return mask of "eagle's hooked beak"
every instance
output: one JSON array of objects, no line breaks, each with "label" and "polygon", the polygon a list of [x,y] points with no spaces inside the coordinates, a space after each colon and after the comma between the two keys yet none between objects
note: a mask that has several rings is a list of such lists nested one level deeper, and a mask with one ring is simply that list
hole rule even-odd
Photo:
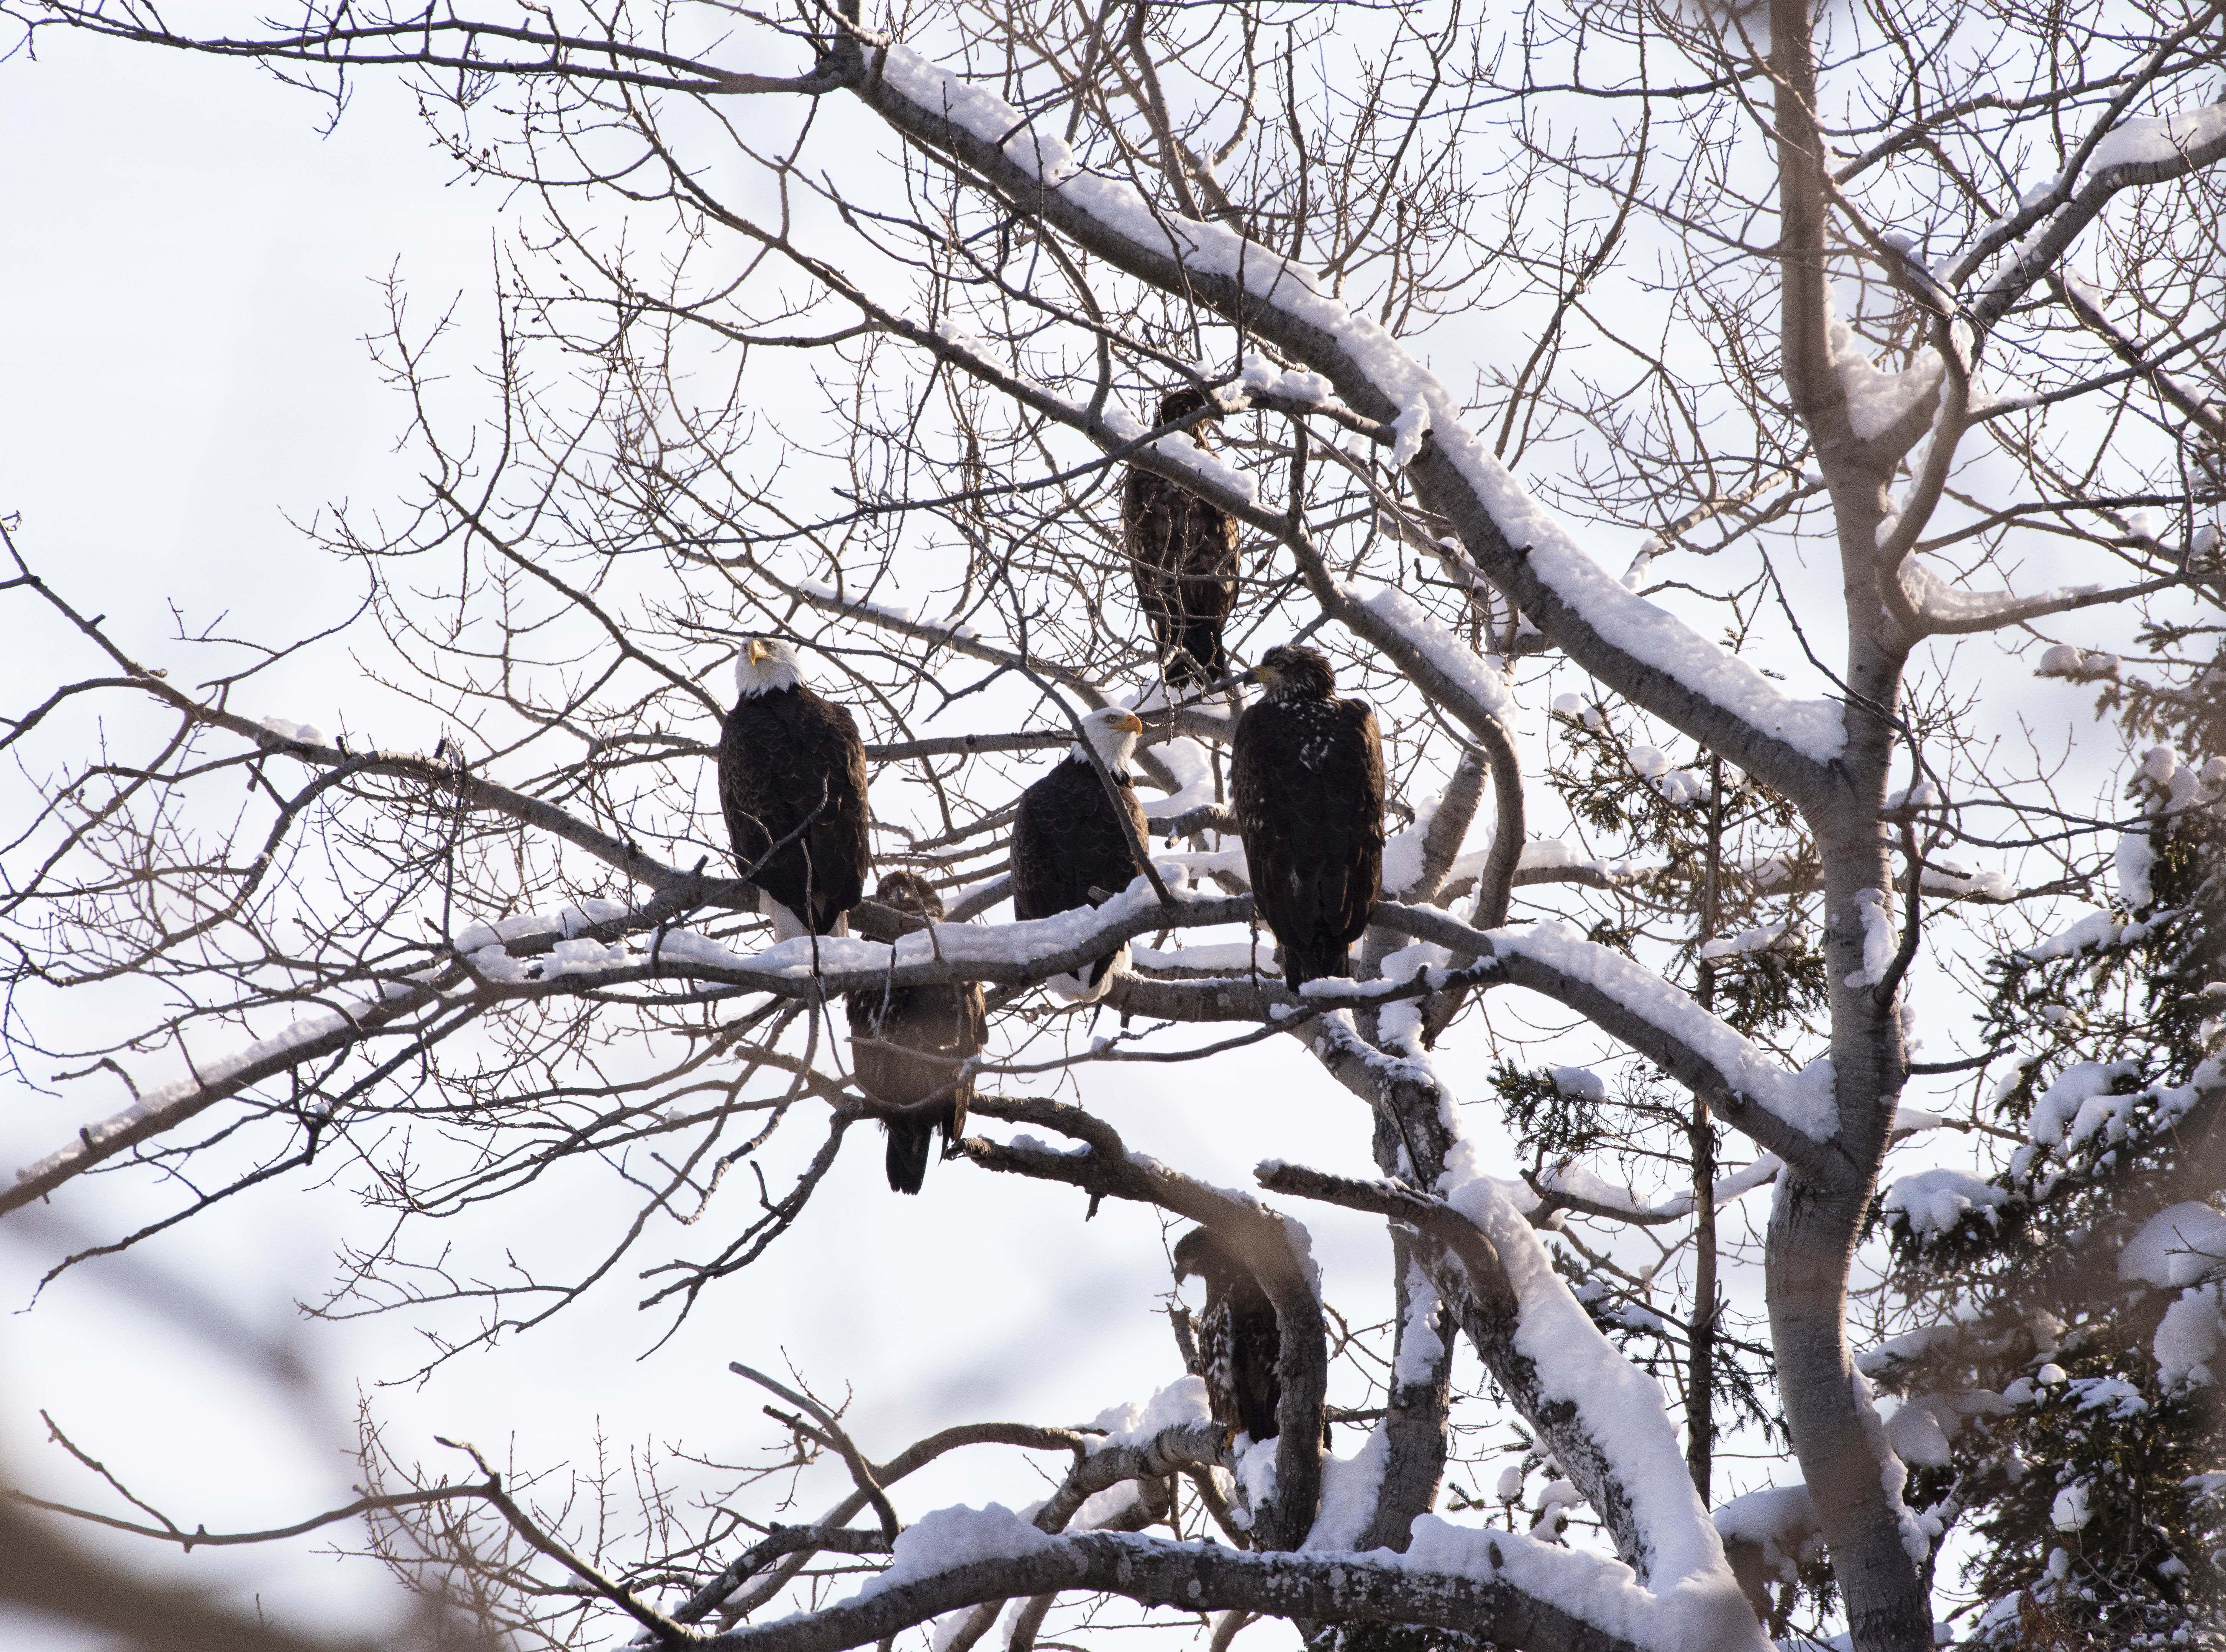
[{"label": "eagle's hooked beak", "polygon": [[1144,730],[1144,723],[1133,713],[1128,713],[1114,725],[1123,733],[1142,734]]},{"label": "eagle's hooked beak", "polygon": [[771,646],[761,639],[752,638],[747,645],[747,661],[753,665],[759,664],[772,657],[773,651]]},{"label": "eagle's hooked beak", "polygon": [[1239,684],[1271,685],[1280,674],[1276,667],[1263,664],[1256,665],[1235,679]]}]

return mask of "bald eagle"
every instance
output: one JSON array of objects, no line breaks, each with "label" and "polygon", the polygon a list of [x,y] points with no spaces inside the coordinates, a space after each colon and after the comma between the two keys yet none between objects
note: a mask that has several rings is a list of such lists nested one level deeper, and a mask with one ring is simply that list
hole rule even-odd
[{"label": "bald eagle", "polygon": [[846,912],[860,899],[869,863],[864,752],[855,724],[848,709],[822,699],[802,682],[794,648],[775,639],[746,639],[737,662],[738,702],[725,720],[718,755],[718,783],[722,804],[738,867],[771,904],[776,937],[847,933]]},{"label": "bald eagle", "polygon": [[1309,648],[1286,645],[1269,651],[1249,677],[1267,690],[1241,717],[1232,737],[1231,789],[1258,913],[1282,944],[1286,980],[1294,990],[1308,979],[1350,975],[1349,947],[1362,933],[1380,893],[1385,776],[1376,715],[1364,702],[1335,697],[1333,671],[1326,657]]},{"label": "bald eagle", "polygon": [[[1223,633],[1237,597],[1239,562],[1237,520],[1171,481],[1131,466],[1127,472],[1123,497],[1123,537],[1142,607],[1153,629],[1167,682],[1176,689],[1199,689],[1228,674]],[[1209,405],[1206,395],[1193,388],[1167,395],[1161,404],[1160,424],[1168,425]],[[1192,426],[1188,434],[1202,447],[1208,444],[1203,423]]]},{"label": "bald eagle", "polygon": [[[1095,902],[1089,897],[1091,888],[1118,893],[1143,872],[1100,777],[1077,742],[1060,763],[1022,792],[1011,838],[1011,872],[1015,913],[1021,920],[1040,918]],[[1117,784],[1121,803],[1142,843],[1149,837],[1146,820],[1126,771],[1143,725],[1133,713],[1115,708],[1096,710],[1082,719],[1084,733]],[[1117,954],[1107,954],[1075,975],[1058,975],[1048,984],[1070,995],[1093,996],[1103,988]]]},{"label": "bald eagle", "polygon": [[[885,1116],[887,1176],[892,1191],[916,1195],[922,1188],[936,1133],[941,1131],[945,1158],[956,1150],[975,1090],[974,1079],[942,1063],[916,1059],[873,1045],[894,1045],[944,1058],[961,1058],[978,1053],[984,1046],[986,1020],[983,988],[975,982],[856,988],[847,996],[847,1016],[854,1041],[853,1057],[855,1082],[874,1102],[907,1110]],[[944,918],[943,900],[924,877],[902,869],[882,877],[874,898],[907,917],[906,930],[920,929]],[[933,1105],[921,1106],[939,1091],[944,1096]]]},{"label": "bald eagle", "polygon": [[1231,1244],[1203,1226],[1185,1235],[1173,1249],[1176,1283],[1194,1276],[1205,1281],[1207,1297],[1198,1325],[1198,1352],[1213,1420],[1227,1428],[1250,1435],[1255,1443],[1278,1434],[1280,1336],[1275,1309],[1262,1286]]}]

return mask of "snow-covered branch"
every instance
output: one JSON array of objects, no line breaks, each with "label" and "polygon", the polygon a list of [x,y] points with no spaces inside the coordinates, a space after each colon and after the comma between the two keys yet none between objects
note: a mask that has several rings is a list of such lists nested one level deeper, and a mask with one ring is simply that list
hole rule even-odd
[{"label": "snow-covered branch", "polygon": [[[460,934],[451,971],[434,983],[394,985],[380,1004],[305,1020],[228,1058],[219,1067],[147,1096],[29,1167],[0,1197],[0,1212],[48,1193],[74,1175],[273,1076],[353,1047],[434,1004],[461,1014],[506,1003],[675,982],[819,1003],[844,992],[968,981],[1023,987],[1069,970],[1146,932],[1248,922],[1250,897],[1182,897],[1170,912],[1140,881],[1112,900],[1048,918],[998,925],[947,923],[886,943],[855,937],[798,937],[745,956],[690,931],[662,927],[631,945],[590,932],[628,921],[624,911],[517,919]],[[1577,1009],[1689,1084],[1717,1098],[1730,1119],[1765,1148],[1801,1164],[1828,1134],[1828,1064],[1790,1076],[1661,978],[1600,946],[1552,939],[1552,928],[1480,931],[1433,909],[1383,902],[1371,921],[1479,961],[1466,969],[1383,982],[1313,982],[1303,1003],[1316,1013],[1396,1001],[1495,978],[1528,986]],[[1250,975],[1158,982],[1124,974],[1115,981],[1116,1008],[1180,1020],[1259,1020],[1288,1013],[1293,998],[1278,982]],[[505,927],[528,955],[512,955]]]},{"label": "snow-covered branch", "polygon": [[[1689,1191],[1650,1203],[1629,1188],[1610,1185],[1573,1162],[1525,1175],[1525,1180],[1540,1198],[1540,1208],[1530,1215],[1535,1226],[1556,1210],[1566,1210],[1609,1221],[1640,1225],[1658,1225],[1688,1219],[1697,1209],[1695,1196]],[[1713,1182],[1711,1200],[1714,1209],[1722,1210],[1757,1187],[1771,1184],[1784,1166],[1777,1155],[1765,1153],[1747,1166]]]},{"label": "snow-covered branch", "polygon": [[2007,590],[1967,591],[1950,584],[1913,557],[1898,569],[1899,584],[1917,634],[1966,634],[2016,626],[2053,614],[2132,600],[2182,582],[2175,575],[2109,588],[2096,585],[2063,587],[2022,598]]},{"label": "snow-covered branch", "polygon": [[2175,52],[2182,41],[2215,26],[2223,7],[2214,3],[2159,48],[2147,71],[2114,100],[2106,120],[2083,139],[2051,191],[1990,232],[1951,266],[1946,284],[1957,287],[1995,247],[2020,236],[2006,263],[1981,287],[1966,312],[1982,338],[2034,284],[2057,266],[2071,245],[2122,190],[2173,181],[2226,158],[2226,104],[2213,105],[2162,118],[2122,118],[2142,81]]},{"label": "snow-covered branch", "polygon": [[[1147,1411],[1146,1421],[1131,1432],[1096,1441],[1029,1522],[1040,1532],[1056,1536],[1087,1513],[1086,1528],[1097,1530],[1133,1530],[1166,1517],[1171,1499],[1167,1481],[1177,1473],[1202,1475],[1214,1469],[1232,1470],[1226,1432],[1205,1415],[1204,1383],[1193,1376],[1161,1391]],[[938,1636],[940,1652],[965,1652],[994,1627],[1003,1601],[981,1602],[963,1624]],[[1024,1636],[1016,1624],[1008,1643],[1017,1648],[1030,1641],[1053,1598],[1048,1593],[1036,1597],[1019,1615],[1029,1625]],[[1124,1508],[1091,1509],[1091,1503],[1123,1486],[1134,1487]],[[1154,1427],[1154,1418],[1161,1414],[1181,1415],[1184,1420]]]},{"label": "snow-covered branch", "polygon": [[1837,1153],[1829,1145],[1837,1128],[1830,1062],[1822,1058],[1792,1074],[1658,974],[1609,948],[1591,943],[1559,922],[1481,932],[1431,909],[1401,906],[1386,902],[1371,921],[1495,963],[1494,979],[1531,988],[1578,1012],[1716,1106],[1729,1122],[1790,1164],[1814,1169]]},{"label": "snow-covered branch", "polygon": [[[680,1623],[695,1623],[716,1613],[728,1622],[773,1598],[821,1547],[812,1540],[821,1532],[844,1532],[845,1523],[866,1507],[869,1499],[864,1490],[854,1490],[812,1526],[779,1528],[731,1561],[671,1615]],[[1072,1431],[1011,1423],[975,1423],[944,1429],[916,1442],[885,1462],[869,1465],[871,1479],[885,1490],[952,1451],[979,1445],[1002,1445],[1027,1450],[1070,1452],[1078,1465],[1088,1453],[1089,1437]],[[877,1532],[855,1534],[840,1541],[887,1545],[888,1539]],[[752,1585],[770,1566],[769,1575]]]},{"label": "snow-covered branch", "polygon": [[[850,1598],[819,1611],[730,1631],[700,1643],[718,1652],[835,1652],[884,1640],[944,1613],[989,1600],[1061,1592],[1106,1593],[1193,1612],[1234,1609],[1321,1623],[1372,1621],[1434,1626],[1530,1652],[1683,1652],[1695,1646],[1739,1646],[1740,1639],[1672,1639],[1664,1631],[1689,1632],[1695,1614],[1650,1612],[1656,1602],[1633,1588],[1612,1603],[1585,1597],[1592,1569],[1569,1564],[1579,1557],[1525,1536],[1472,1531],[1434,1521],[1434,1530],[1398,1561],[1331,1555],[1248,1553],[1214,1544],[1178,1543],[1111,1532],[1050,1538],[1013,1515],[996,1510],[944,1510],[911,1529],[899,1543],[897,1565]],[[1614,1630],[1597,1626],[1602,1604],[1613,1604]],[[906,1568],[906,1543],[919,1560]],[[1743,1600],[1736,1611],[1752,1625]]]},{"label": "snow-covered branch", "polygon": [[1278,1370],[1281,1384],[1272,1495],[1266,1508],[1254,1509],[1256,1547],[1296,1548],[1313,1523],[1321,1484],[1321,1437],[1327,1373],[1326,1331],[1309,1237],[1302,1226],[1256,1199],[1212,1186],[1155,1160],[1128,1150],[1113,1128],[1079,1108],[1061,1102],[998,1096],[976,1098],[975,1115],[1050,1128],[1085,1144],[1086,1152],[1059,1152],[1023,1138],[1003,1145],[970,1137],[962,1145],[968,1157],[987,1168],[1063,1182],[1090,1192],[1093,1201],[1109,1196],[1154,1205],[1210,1227],[1242,1255],[1275,1307],[1280,1345]]},{"label": "snow-covered branch", "polygon": [[1361,1182],[1273,1161],[1255,1172],[1268,1189],[1380,1214],[1415,1228],[1459,1262],[1460,1276],[1441,1280],[1449,1299],[1461,1303],[1461,1326],[1491,1372],[1593,1505],[1643,1586],[1665,1600],[1676,1597],[1706,1612],[1714,1636],[1692,1644],[1759,1646],[1759,1627],[1739,1598],[1715,1533],[1689,1481],[1658,1388],[1612,1347],[1568,1291],[1529,1223],[1488,1178],[1470,1176],[1442,1199],[1390,1182]]},{"label": "snow-covered branch", "polygon": [[1064,141],[1044,133],[993,93],[949,74],[900,44],[879,47],[856,93],[905,137],[956,162],[1021,212],[1040,218],[1097,256],[1165,291],[1186,294],[1326,377],[1349,408],[1389,423],[1396,434],[1392,462],[1405,467],[1426,505],[1456,524],[1461,543],[1445,553],[1479,569],[1580,665],[1641,706],[1794,797],[1812,796],[1845,739],[1836,705],[1794,700],[1749,664],[1634,594],[1580,549],[1560,524],[1523,491],[1483,441],[1464,427],[1453,394],[1383,328],[1317,289],[1308,270],[1226,227],[1157,213],[1129,185],[1080,170]]},{"label": "snow-covered branch", "polygon": [[448,979],[391,987],[382,997],[301,1018],[283,1032],[200,1066],[194,1077],[140,1094],[128,1109],[80,1128],[74,1140],[16,1172],[12,1185],[0,1187],[0,1215],[43,1198],[72,1178],[137,1146],[169,1132],[209,1108],[303,1064],[337,1055],[389,1032],[414,1036],[422,1031],[418,1020],[429,1009],[446,1008],[444,988],[454,983]]}]

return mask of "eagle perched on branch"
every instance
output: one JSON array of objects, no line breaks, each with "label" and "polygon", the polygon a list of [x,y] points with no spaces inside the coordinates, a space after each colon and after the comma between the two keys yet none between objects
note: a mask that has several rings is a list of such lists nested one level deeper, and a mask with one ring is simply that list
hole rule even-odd
[{"label": "eagle perched on branch", "polygon": [[785,641],[754,636],[745,640],[737,660],[738,702],[725,720],[718,753],[717,785],[738,867],[771,904],[776,938],[847,933],[846,912],[860,899],[869,864],[865,753],[855,721],[847,708],[822,699],[803,683],[795,649]]},{"label": "eagle perched on branch", "polygon": [[[1237,520],[1173,482],[1132,466],[1127,471],[1123,496],[1122,532],[1142,607],[1154,631],[1167,682],[1172,689],[1198,690],[1228,674],[1224,635],[1237,593],[1239,559]],[[1212,405],[1206,394],[1194,388],[1167,394],[1161,403],[1158,423],[1166,427]],[[1205,423],[1192,425],[1188,434],[1201,448],[1209,446]]]},{"label": "eagle perched on branch", "polygon": [[[975,1090],[974,1079],[949,1063],[976,1054],[985,1046],[985,1000],[979,982],[952,982],[853,989],[846,1001],[856,1083],[874,1101],[900,1111],[882,1118],[887,1136],[886,1172],[892,1191],[917,1195],[922,1188],[936,1134],[941,1132],[944,1158],[955,1153]],[[944,909],[938,892],[919,874],[902,869],[882,877],[874,899],[904,914],[907,931],[941,921]],[[909,1049],[944,1060],[924,1060],[903,1053]],[[942,1100],[923,1106],[940,1092]]]},{"label": "eagle perched on branch", "polygon": [[[1015,916],[1023,920],[1047,918],[1080,906],[1096,905],[1091,888],[1116,894],[1145,872],[1097,768],[1077,741],[1062,761],[1022,792],[1011,837],[1011,871]],[[1148,842],[1148,827],[1126,770],[1143,724],[1128,710],[1108,707],[1082,717],[1083,733],[1108,771],[1139,845]],[[1075,975],[1053,976],[1048,984],[1075,995],[1089,995],[1103,987],[1118,953],[1096,959]]]},{"label": "eagle perched on branch", "polygon": [[1206,1299],[1198,1327],[1198,1353],[1213,1420],[1225,1428],[1247,1434],[1256,1442],[1276,1437],[1281,1390],[1279,1367],[1281,1343],[1275,1312],[1263,1287],[1233,1246],[1212,1230],[1202,1226],[1185,1235],[1173,1249],[1176,1283],[1195,1276],[1206,1285]]},{"label": "eagle perched on branch", "polygon": [[1294,990],[1307,980],[1351,975],[1349,948],[1362,934],[1380,894],[1385,773],[1377,720],[1366,702],[1335,696],[1333,670],[1326,657],[1311,648],[1286,645],[1269,650],[1248,677],[1265,686],[1263,696],[1243,712],[1232,735],[1231,791],[1258,912],[1282,944],[1286,982]]}]

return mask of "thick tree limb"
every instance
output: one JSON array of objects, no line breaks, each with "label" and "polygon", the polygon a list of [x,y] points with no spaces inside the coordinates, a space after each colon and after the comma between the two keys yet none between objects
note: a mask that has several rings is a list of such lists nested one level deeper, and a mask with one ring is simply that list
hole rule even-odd
[{"label": "thick tree limb", "polygon": [[1414,1237],[1396,1222],[1390,1226],[1396,1315],[1392,1363],[1382,1427],[1386,1436],[1385,1464],[1371,1520],[1354,1547],[1364,1553],[1381,1547],[1403,1553],[1409,1545],[1414,1520],[1434,1509],[1445,1473],[1454,1339],[1452,1321],[1436,1285],[1428,1278]]},{"label": "thick tree limb", "polygon": [[[1391,1217],[1428,1236],[1460,1263],[1465,1289],[1447,1293],[1466,1307],[1462,1328],[1518,1412],[1538,1431],[1609,1529],[1621,1554],[1635,1562],[1649,1547],[1635,1521],[1630,1495],[1606,1463],[1598,1442],[1578,1408],[1543,1392],[1536,1363],[1518,1348],[1520,1300],[1491,1237],[1444,1201],[1393,1183],[1364,1182],[1272,1161],[1256,1172],[1263,1188]],[[1602,1354],[1612,1360],[1620,1357],[1602,1340]]]},{"label": "thick tree limb", "polygon": [[[392,985],[386,1000],[313,1036],[274,1040],[278,1046],[212,1081],[86,1127],[80,1138],[0,1189],[0,1215],[48,1194],[74,1176],[268,1079],[314,1059],[337,1055],[437,1002],[452,1011],[474,1001],[487,1007],[682,978],[714,987],[813,1001],[849,991],[970,980],[1023,987],[1078,966],[1137,936],[1170,927],[1208,926],[1247,921],[1252,910],[1250,897],[1185,898],[1169,912],[1140,893],[1095,908],[1085,932],[1059,948],[1017,954],[992,942],[985,956],[929,957],[919,963],[811,970],[802,962],[766,966],[737,956],[733,963],[708,960],[699,950],[668,961],[656,945],[645,962],[510,985],[480,978],[474,993],[459,998],[455,988],[477,971]],[[1583,982],[1522,955],[1496,949],[1488,935],[1434,910],[1385,902],[1371,916],[1371,923],[1441,944],[1479,962],[1445,982],[1454,986],[1488,977],[1526,986],[1580,1012],[1695,1090],[1705,1090],[1730,1122],[1797,1167],[1818,1163],[1824,1148],[1738,1092],[1735,1081],[1674,1034]],[[1280,985],[1266,981],[1151,982],[1124,974],[1110,993],[1128,1012],[1199,1020],[1261,1020],[1293,1000]],[[1428,983],[1328,983],[1301,1000],[1309,1011],[1366,1007],[1433,990]],[[830,956],[842,942],[820,943]]]},{"label": "thick tree limb", "polygon": [[1084,1503],[1096,1494],[1131,1480],[1161,1480],[1189,1468],[1231,1468],[1226,1431],[1210,1421],[1163,1430],[1142,1445],[1103,1445],[1076,1465],[1036,1517],[1038,1528],[1054,1533],[1063,1531]]},{"label": "thick tree limb", "polygon": [[[1234,1467],[1228,1457],[1226,1431],[1209,1422],[1167,1428],[1140,1446],[1106,1443],[1077,1463],[1059,1488],[1035,1514],[1031,1523],[1039,1530],[1054,1535],[1063,1533],[1089,1497],[1123,1484],[1137,1483],[1139,1500],[1125,1512],[1132,1517],[1097,1529],[1135,1530],[1150,1520],[1165,1519],[1169,1503],[1165,1482],[1174,1473]],[[941,1652],[965,1652],[994,1626],[1003,1600],[982,1602],[964,1623],[943,1642]],[[1030,1645],[1053,1598],[1046,1593],[1029,1601],[1017,1618],[1008,1647]]]},{"label": "thick tree limb", "polygon": [[1491,937],[1432,909],[1385,903],[1372,914],[1371,921],[1495,963],[1495,979],[1535,990],[1579,1013],[1720,1109],[1727,1120],[1764,1147],[1798,1167],[1822,1166],[1836,1153],[1739,1092],[1737,1077],[1721,1070],[1674,1031],[1593,984],[1511,948],[1495,948]]},{"label": "thick tree limb", "polygon": [[968,1157],[987,1168],[1065,1182],[1099,1198],[1114,1197],[1155,1205],[1212,1228],[1238,1249],[1269,1296],[1277,1313],[1282,1391],[1279,1406],[1275,1501],[1268,1509],[1254,1511],[1256,1547],[1294,1549],[1311,1528],[1320,1496],[1321,1444],[1327,1369],[1326,1334],[1319,1298],[1306,1262],[1307,1242],[1292,1237],[1284,1217],[1262,1203],[1195,1181],[1155,1160],[1128,1151],[1113,1128],[1081,1109],[1060,1102],[999,1097],[977,1098],[972,1110],[978,1115],[1046,1126],[1087,1144],[1090,1151],[1075,1154],[968,1138],[961,1146]]},{"label": "thick tree limb", "polygon": [[1966,313],[1982,338],[2044,274],[2055,268],[2070,245],[2121,190],[2176,179],[2226,156],[2226,129],[2204,142],[2187,144],[2171,158],[2125,162],[2084,172],[2091,156],[2184,45],[2213,28],[2226,6],[2215,3],[2161,41],[2138,73],[2130,76],[2069,157],[2055,189],[1992,226],[1948,268],[1943,281],[1950,289],[1959,289],[1997,250],[2017,242],[2017,251],[1981,288]]},{"label": "thick tree limb", "polygon": [[1481,1640],[1530,1652],[1641,1652],[1634,1643],[1584,1623],[1559,1608],[1523,1594],[1509,1581],[1427,1572],[1352,1557],[1246,1553],[1216,1545],[1164,1542],[1122,1534],[1095,1533],[1047,1540],[1046,1547],[1024,1556],[976,1561],[776,1623],[728,1631],[703,1643],[722,1652],[834,1652],[880,1641],[947,1611],[990,1599],[1064,1592],[1113,1592],[1147,1604],[1196,1611],[1241,1609],[1273,1616],[1329,1623],[1373,1621],[1422,1624],[1464,1631]]},{"label": "thick tree limb", "polygon": [[[1046,222],[1097,256],[1164,291],[1182,293],[1328,378],[1349,409],[1389,424],[1403,417],[1428,429],[1409,464],[1409,474],[1425,505],[1456,524],[1462,550],[1445,554],[1479,570],[1579,664],[1638,704],[1797,799],[1818,793],[1824,767],[1803,751],[1614,642],[1529,564],[1531,544],[1513,544],[1495,512],[1515,500],[1485,497],[1472,474],[1479,469],[1520,498],[1485,447],[1459,426],[1452,399],[1390,336],[1316,295],[1311,276],[1268,248],[1241,240],[1224,227],[1156,214],[1124,187],[1078,189],[1046,184],[1032,164],[1044,149],[1023,119],[993,142],[937,108],[913,101],[879,68],[862,77],[855,92],[904,137],[954,162],[1021,211]],[[1133,461],[1183,484],[1280,537],[1281,524],[1186,465],[1167,465],[1161,450],[1143,449]],[[1000,371],[998,388],[1077,426],[1091,421]],[[1377,379],[1379,372],[1400,378],[1398,396]],[[1660,627],[1678,630],[1680,622],[1661,613]],[[1366,359],[1351,341],[1366,336]],[[1396,656],[1405,670],[1412,643]],[[1341,315],[1345,334],[1328,324]]]}]

